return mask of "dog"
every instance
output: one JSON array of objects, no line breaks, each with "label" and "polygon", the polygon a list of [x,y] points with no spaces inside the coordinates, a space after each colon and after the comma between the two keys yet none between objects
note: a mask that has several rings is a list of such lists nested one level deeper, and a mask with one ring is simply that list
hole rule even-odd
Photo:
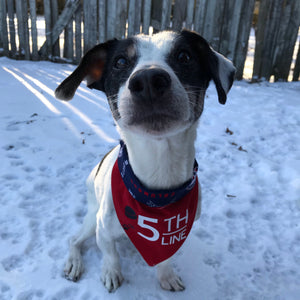
[{"label": "dog", "polygon": [[79,233],[72,238],[70,244],[70,253],[64,269],[67,278],[74,281],[78,280],[83,270],[83,265],[80,250],[84,241],[96,233],[96,242],[103,255],[101,279],[108,292],[115,291],[123,281],[118,253],[115,244],[117,239],[126,234],[150,266],[157,265],[157,276],[161,286],[165,290],[180,291],[185,288],[181,279],[173,270],[171,258],[185,240],[191,228],[193,221],[199,219],[201,208],[201,188],[196,174],[197,170],[194,145],[198,123],[203,110],[205,93],[210,81],[214,81],[220,103],[225,104],[228,92],[233,84],[235,68],[231,62],[211,48],[206,40],[195,32],[183,30],[181,32],[165,31],[150,36],[141,34],[121,40],[114,39],[98,45],[87,52],[74,72],[59,85],[55,92],[57,98],[63,100],[71,100],[81,82],[86,79],[88,87],[102,91],[106,94],[116,126],[121,138],[121,143],[108,153],[93,170],[87,180],[87,190],[88,210]]}]

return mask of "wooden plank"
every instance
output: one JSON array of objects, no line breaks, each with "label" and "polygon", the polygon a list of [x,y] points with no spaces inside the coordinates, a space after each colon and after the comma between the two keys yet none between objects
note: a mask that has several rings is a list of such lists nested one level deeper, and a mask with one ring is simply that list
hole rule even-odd
[{"label": "wooden plank", "polygon": [[107,2],[107,21],[106,25],[107,31],[106,33],[108,41],[109,40],[114,38],[116,33],[115,34],[116,27],[116,23],[117,5],[117,0],[111,0]]},{"label": "wooden plank", "polygon": [[162,4],[161,19],[161,26],[160,30],[165,30],[170,28],[170,19],[171,13],[172,1],[170,0],[162,0]]},{"label": "wooden plank", "polygon": [[44,0],[44,8],[45,26],[45,35],[46,39],[47,51],[43,57],[44,58],[48,57],[46,58],[52,57],[52,40],[51,29],[52,31],[51,24],[51,5],[50,0]]},{"label": "wooden plank", "polygon": [[[236,73],[236,79],[240,81],[243,77],[243,72],[248,50],[248,43],[252,24],[254,8],[255,4],[255,0],[244,0],[239,21],[239,30],[235,40],[235,49],[233,53],[233,62],[237,70]],[[232,53],[233,49],[229,47],[229,52]],[[235,26],[234,24],[231,26]]]},{"label": "wooden plank", "polygon": [[125,38],[126,30],[127,9],[127,0],[119,0],[117,4],[116,13],[116,22],[115,27],[116,25],[115,34],[115,38]]},{"label": "wooden plank", "polygon": [[15,31],[14,12],[14,1],[8,1],[7,4],[7,10],[9,22],[9,28],[10,46],[10,57],[15,58],[17,54],[16,40],[15,37]]},{"label": "wooden plank", "polygon": [[272,74],[274,59],[275,48],[277,41],[277,37],[279,32],[280,24],[280,17],[282,13],[282,0],[274,0],[272,1],[261,1],[260,3],[258,21],[256,35],[256,44],[255,51],[253,72],[252,81],[256,81],[262,79],[269,80]]},{"label": "wooden plank", "polygon": [[24,33],[25,39],[24,37],[25,45],[25,58],[26,60],[30,60],[30,50],[29,35],[28,18],[29,18],[28,11],[28,5],[27,1],[23,1],[25,2],[22,2],[23,6],[23,17],[24,29]]},{"label": "wooden plank", "polygon": [[219,24],[220,29],[219,36],[219,44],[218,51],[232,61],[234,53],[236,41],[236,37],[238,33],[240,16],[242,4],[245,0],[238,0],[240,1],[233,0],[229,0],[225,2],[225,3]]},{"label": "wooden plank", "polygon": [[136,0],[129,0],[128,20],[128,37],[134,35],[134,31],[135,25],[134,27],[135,18]]},{"label": "wooden plank", "polygon": [[36,15],[36,1],[34,0],[30,0],[29,2],[30,8],[31,26],[31,31],[32,49],[32,60],[36,61],[37,60],[39,59],[38,50],[37,38],[37,34]]},{"label": "wooden plank", "polygon": [[64,49],[63,56],[68,59],[68,60],[73,61],[74,50],[73,49],[73,19],[71,19],[65,28],[64,37]]},{"label": "wooden plank", "polygon": [[[52,45],[59,37],[59,36],[72,17],[78,7],[80,3],[80,0],[67,0],[67,1],[63,10],[59,17],[58,21],[57,21],[52,30],[52,39],[51,37]],[[45,42],[39,51],[42,56],[46,51],[46,42]]]},{"label": "wooden plank", "polygon": [[144,0],[143,11],[143,17],[142,32],[145,34],[149,34],[149,30],[151,17],[151,4],[152,4],[151,0]]},{"label": "wooden plank", "polygon": [[269,17],[267,31],[264,37],[264,46],[263,59],[261,67],[261,77],[267,80],[269,80],[272,74],[273,65],[275,48],[277,37],[279,31],[280,25],[280,16],[282,12],[281,10],[282,4],[282,0],[273,0],[271,4],[271,8],[269,12]]},{"label": "wooden plank", "polygon": [[79,63],[82,55],[82,33],[81,29],[82,17],[82,7],[80,3],[75,13],[75,62],[78,63]]},{"label": "wooden plank", "polygon": [[152,0],[151,20],[151,24],[153,28],[153,33],[156,33],[160,31],[162,26],[162,9],[163,1],[161,0]]},{"label": "wooden plank", "polygon": [[[57,0],[51,0],[51,32],[58,19],[58,4]],[[52,47],[52,55],[56,57],[60,57],[60,48],[59,39],[57,39],[57,40]]]},{"label": "wooden plank", "polygon": [[276,44],[275,44],[272,75],[273,73],[276,81],[288,81],[289,74],[293,55],[294,50],[298,34],[298,31],[300,23],[300,2],[298,1],[287,0],[282,8],[283,12],[281,13],[280,26],[278,32]]},{"label": "wooden plank", "polygon": [[187,2],[186,0],[176,0],[174,5],[173,12],[172,25],[172,29],[176,31],[180,31],[181,30],[183,26],[183,22],[184,22],[186,18],[186,14]]},{"label": "wooden plank", "polygon": [[106,40],[106,0],[98,0],[98,16],[99,14],[98,23],[98,40],[101,44],[102,43]]},{"label": "wooden plank", "polygon": [[203,36],[204,34],[204,29],[205,19],[207,8],[207,4],[208,0],[196,0],[195,14],[194,21],[194,30],[198,32],[199,34]]},{"label": "wooden plank", "polygon": [[134,0],[136,1],[135,8],[135,12],[134,29],[134,34],[138,34],[140,33],[141,19],[142,0]]},{"label": "wooden plank", "polygon": [[89,20],[90,22],[89,13],[89,0],[83,0],[83,23],[84,27],[83,29],[84,47],[84,54],[88,51],[90,47],[89,46]]},{"label": "wooden plank", "polygon": [[[228,15],[223,20],[223,22],[229,23],[227,27],[227,31],[224,35],[224,30],[222,33],[221,39],[220,52],[230,59],[234,60],[237,42],[238,42],[239,36],[240,27],[244,27],[246,25],[241,21],[242,15],[242,10],[244,3],[249,1],[245,0],[233,0],[228,3],[227,10]],[[224,43],[224,39],[226,39],[226,44]],[[229,20],[228,18],[231,16]],[[249,0],[252,2],[254,1]]]},{"label": "wooden plank", "polygon": [[255,49],[253,70],[252,81],[256,81],[260,79],[261,77],[261,68],[263,59],[264,41],[265,31],[263,28],[268,25],[268,13],[270,9],[270,2],[266,1],[261,1],[259,7],[259,11],[257,24],[256,35],[255,34],[256,40]]},{"label": "wooden plank", "polygon": [[89,15],[89,39],[88,43],[90,49],[91,48],[97,44],[97,0],[90,0],[89,3],[90,10]]},{"label": "wooden plank", "polygon": [[203,25],[203,30],[202,34],[204,38],[206,38],[213,48],[217,51],[219,51],[220,40],[222,24],[223,20],[223,14],[225,5],[224,1],[213,0],[209,0],[207,3],[205,14],[205,21]]},{"label": "wooden plank", "polygon": [[30,58],[29,36],[28,23],[28,15],[27,11],[28,9],[27,5],[27,1],[16,1],[16,11],[18,23],[18,27],[19,45],[19,55],[27,60],[31,59]]},{"label": "wooden plank", "polygon": [[7,12],[5,0],[0,0],[0,32],[2,33],[1,36],[0,40],[1,42],[0,47],[3,47],[3,54],[8,57],[9,53],[8,32],[7,27]]},{"label": "wooden plank", "polygon": [[299,78],[300,72],[300,46],[299,46],[296,60],[293,74],[293,81],[296,81],[300,80],[300,76]]},{"label": "wooden plank", "polygon": [[25,52],[25,42],[24,27],[23,18],[22,13],[23,15],[22,8],[22,2],[20,1],[16,1],[16,8],[17,22],[18,26],[17,27],[18,31],[19,43],[19,56],[24,56]]},{"label": "wooden plank", "polygon": [[195,1],[193,0],[189,0],[187,1],[186,16],[186,23],[185,27],[188,29],[193,29],[194,17],[194,9]]}]

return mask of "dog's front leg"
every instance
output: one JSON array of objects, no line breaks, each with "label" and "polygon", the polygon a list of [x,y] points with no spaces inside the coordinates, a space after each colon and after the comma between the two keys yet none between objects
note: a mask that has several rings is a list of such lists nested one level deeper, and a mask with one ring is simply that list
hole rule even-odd
[{"label": "dog's front leg", "polygon": [[71,239],[70,244],[69,256],[64,269],[65,274],[66,278],[73,281],[77,281],[80,277],[82,273],[84,268],[80,251],[82,246],[83,242],[95,233],[96,225],[96,215],[98,207],[97,202],[93,188],[89,188],[87,195],[88,206],[88,210],[83,222],[83,224],[79,232]]},{"label": "dog's front leg", "polygon": [[157,265],[157,276],[161,286],[163,289],[173,291],[182,291],[186,288],[185,287],[180,277],[174,272],[170,259],[168,259],[164,261]]},{"label": "dog's front leg", "polygon": [[119,256],[116,249],[115,240],[108,236],[104,235],[99,226],[97,226],[96,234],[96,238],[97,244],[103,255],[103,259],[101,275],[101,280],[109,292],[113,292],[122,284],[123,278],[121,271],[120,261],[119,260]]}]

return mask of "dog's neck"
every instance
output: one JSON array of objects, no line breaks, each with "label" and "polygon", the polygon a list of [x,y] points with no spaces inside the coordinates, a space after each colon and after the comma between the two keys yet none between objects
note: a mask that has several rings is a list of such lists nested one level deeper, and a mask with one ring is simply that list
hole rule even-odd
[{"label": "dog's neck", "polygon": [[133,171],[144,186],[150,189],[165,189],[176,188],[192,178],[195,155],[195,150],[194,143],[196,138],[197,124],[194,124],[192,127],[173,136],[160,139],[151,139],[127,131],[125,132],[120,132],[122,138],[126,144],[130,163]]}]

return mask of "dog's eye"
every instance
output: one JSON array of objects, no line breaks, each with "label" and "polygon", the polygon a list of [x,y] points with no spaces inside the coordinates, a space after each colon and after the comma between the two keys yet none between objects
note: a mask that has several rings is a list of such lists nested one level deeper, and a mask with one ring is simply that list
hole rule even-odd
[{"label": "dog's eye", "polygon": [[128,64],[128,60],[124,57],[120,57],[116,60],[115,64],[115,68],[119,69],[123,69],[127,68]]},{"label": "dog's eye", "polygon": [[177,59],[180,63],[184,64],[189,62],[191,58],[188,52],[184,51],[183,51],[179,52],[179,53],[177,57]]}]

